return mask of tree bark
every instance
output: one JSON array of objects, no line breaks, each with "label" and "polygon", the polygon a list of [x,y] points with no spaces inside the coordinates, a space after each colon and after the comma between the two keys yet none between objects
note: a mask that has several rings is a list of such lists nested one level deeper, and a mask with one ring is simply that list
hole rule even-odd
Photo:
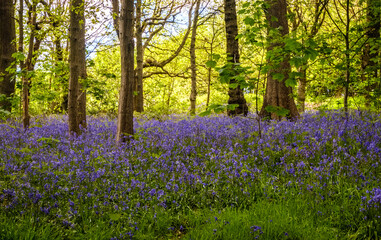
[{"label": "tree bark", "polygon": [[[366,34],[369,40],[364,47],[362,59],[362,80],[367,82],[367,85],[365,94],[366,102],[365,101],[366,107],[370,107],[372,102],[379,96],[381,95],[381,83],[379,80],[377,83],[377,79],[380,74],[379,72],[381,68],[379,61],[379,57],[380,52],[379,45],[376,43],[377,39],[380,39],[381,19],[381,5],[380,1],[376,0],[367,0],[367,23]],[[376,96],[371,96],[373,91]]]},{"label": "tree bark", "polygon": [[142,17],[142,2],[141,0],[137,0],[136,7],[136,20],[135,24],[136,32],[136,49],[137,47],[136,53],[137,51],[136,59],[137,65],[135,71],[136,71],[135,76],[135,86],[134,103],[134,107],[137,112],[142,112],[144,111],[143,100],[143,59],[144,57],[143,40]]},{"label": "tree bark", "polygon": [[70,10],[70,73],[69,88],[68,105],[69,127],[70,134],[80,134],[80,125],[84,128],[86,127],[86,92],[80,88],[80,81],[86,79],[85,40],[85,29],[84,6],[84,0],[72,0]]},{"label": "tree bark", "polygon": [[[235,0],[225,0],[224,8],[225,12],[225,18],[226,40],[227,48],[226,50],[228,61],[233,67],[231,70],[233,72],[232,76],[237,75],[237,73],[234,68],[240,61],[239,48],[238,39],[236,39],[238,32],[236,6]],[[248,109],[244,96],[243,91],[239,85],[234,88],[230,87],[231,85],[237,83],[236,79],[233,77],[230,78],[228,96],[229,94],[228,104],[235,104],[239,105],[233,110],[228,110],[228,116],[235,116],[240,114],[247,115]]]},{"label": "tree bark", "polygon": [[346,2],[346,24],[345,41],[346,50],[345,54],[346,70],[346,79],[345,84],[344,103],[344,111],[347,112],[348,112],[348,98],[349,94],[350,76],[350,44],[349,40],[350,28],[350,15],[349,17],[350,11],[350,7],[349,5],[350,1],[348,0]]},{"label": "tree bark", "polygon": [[36,11],[37,3],[33,2],[32,5],[29,5],[28,14],[29,15],[28,20],[28,25],[30,29],[29,43],[28,48],[28,52],[27,57],[24,63],[24,70],[27,70],[22,75],[22,88],[23,110],[23,125],[24,129],[28,129],[30,124],[29,105],[29,99],[31,84],[31,74],[34,70],[37,52],[40,46],[42,39],[41,37],[37,37],[37,31],[39,30],[37,27],[37,15]]},{"label": "tree bark", "polygon": [[119,23],[119,0],[112,0],[112,9],[113,19],[113,23],[118,39],[120,38]]},{"label": "tree bark", "polygon": [[299,78],[298,85],[298,97],[297,97],[299,109],[300,112],[304,112],[305,110],[306,89],[307,81],[307,64],[301,67],[300,66],[299,72],[301,73],[301,77]]},{"label": "tree bark", "polygon": [[134,108],[133,104],[134,76],[134,41],[133,37],[134,21],[134,0],[122,0],[120,24],[120,34],[121,68],[121,85],[119,101],[117,130],[116,139],[117,144],[122,141],[128,141],[133,135],[133,112]]},{"label": "tree bark", "polygon": [[13,74],[6,70],[12,65],[12,63],[14,60],[12,56],[16,51],[16,47],[14,41],[16,37],[15,27],[13,0],[1,0],[0,3],[0,61],[0,95],[4,95],[5,99],[0,101],[0,108],[5,110],[11,112],[12,108],[12,104],[9,98],[10,98],[15,91],[15,79],[13,79]]},{"label": "tree bark", "polygon": [[[286,109],[289,111],[286,118],[293,119],[299,117],[299,114],[296,105],[292,96],[292,88],[286,86],[285,82],[288,78],[289,73],[291,72],[291,68],[288,55],[284,53],[281,53],[274,57],[268,57],[267,61],[270,68],[269,72],[267,74],[267,78],[266,91],[260,115],[262,117],[268,117],[272,119],[279,120],[282,118],[278,112],[274,111],[268,111],[265,109],[269,106],[280,109]],[[274,38],[273,34],[268,36],[269,45],[266,51],[270,52],[276,48],[282,48],[284,45],[281,38],[289,34],[287,15],[287,5],[286,0],[265,0],[269,7],[265,11],[266,18],[269,26],[268,32],[278,29],[280,36]],[[274,78],[275,74],[283,74],[283,79],[279,80]]]},{"label": "tree bark", "polygon": [[196,5],[194,15],[192,31],[190,47],[190,57],[191,67],[190,65],[191,71],[191,85],[190,104],[191,108],[190,109],[190,114],[195,116],[196,110],[197,87],[197,77],[196,58],[195,47],[196,39],[197,27],[199,15],[199,11],[201,0],[196,0]]}]

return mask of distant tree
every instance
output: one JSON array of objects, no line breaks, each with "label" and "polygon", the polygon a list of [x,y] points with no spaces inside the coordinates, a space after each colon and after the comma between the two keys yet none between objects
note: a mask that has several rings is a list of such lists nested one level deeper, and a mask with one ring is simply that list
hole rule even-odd
[{"label": "distant tree", "polygon": [[15,80],[11,71],[8,71],[12,65],[12,63],[14,60],[12,56],[16,51],[15,39],[16,37],[15,28],[14,9],[13,0],[1,0],[0,3],[0,61],[0,108],[5,110],[11,112],[12,106],[11,102],[9,99],[15,90]]},{"label": "distant tree", "polygon": [[120,20],[119,30],[120,32],[120,41],[121,63],[121,85],[119,99],[118,118],[116,140],[117,144],[122,141],[128,141],[133,135],[133,113],[134,109],[133,102],[134,76],[134,6],[134,0],[122,0]]},{"label": "distant tree", "polygon": [[190,111],[191,115],[194,115],[196,111],[197,85],[197,78],[196,57],[196,51],[195,47],[196,43],[196,38],[198,22],[199,15],[199,11],[201,0],[196,0],[196,5],[194,13],[192,28],[191,40],[190,47],[191,75],[191,89],[190,100],[191,106]]},{"label": "distant tree", "polygon": [[86,69],[85,36],[85,27],[84,4],[84,0],[72,0],[70,8],[70,36],[69,34],[70,42],[70,75],[69,86],[68,105],[69,127],[70,133],[80,134],[80,126],[86,128],[86,92],[81,87],[80,81],[86,80]]},{"label": "distant tree", "polygon": [[134,91],[136,92],[136,96],[134,93],[134,109],[138,112],[142,112],[144,111],[144,107],[143,84],[143,72],[144,56],[143,35],[142,12],[142,0],[137,0],[136,5],[136,19],[135,23],[136,35],[135,33],[136,39],[136,53],[137,51],[136,58],[135,78],[134,82],[135,84]]},{"label": "distant tree", "polygon": [[[31,1],[33,2],[26,1],[27,8],[27,14],[28,18],[27,20],[29,31],[28,51],[25,60],[20,63],[20,66],[22,74],[22,88],[23,122],[23,126],[26,130],[28,128],[30,123],[29,106],[30,90],[32,83],[32,79],[36,64],[41,44],[45,37],[47,32],[42,28],[43,20],[38,21],[37,6],[41,1]],[[19,52],[22,53],[24,52],[23,46],[24,34],[23,17],[21,17],[23,14],[24,1],[20,0],[19,23]]]},{"label": "distant tree", "polygon": [[362,80],[367,83],[366,91],[365,95],[366,99],[366,105],[369,107],[374,100],[381,96],[381,83],[380,79],[381,74],[380,69],[381,69],[380,54],[380,43],[376,43],[380,40],[381,18],[381,2],[378,0],[367,0],[367,8],[366,29],[367,41],[365,45],[363,50],[362,63]]},{"label": "distant tree", "polygon": [[[216,60],[212,57],[218,55],[220,58],[219,50],[224,51],[220,49],[221,43],[219,40],[221,38],[225,38],[224,33],[225,30],[223,24],[219,24],[219,19],[217,14],[213,14],[203,25],[204,27],[202,31],[198,31],[197,35],[203,40],[198,42],[200,44],[199,48],[202,54],[206,54],[208,57],[208,61],[212,61]],[[200,68],[205,68],[206,72],[205,74],[206,94],[206,111],[208,108],[210,103],[211,97],[211,91],[212,79],[214,78],[213,73],[213,68],[210,64],[205,64],[205,60],[198,64]]]},{"label": "distant tree", "polygon": [[115,29],[118,39],[120,38],[119,25],[119,16],[120,12],[119,5],[119,0],[112,0],[112,13],[114,29]]},{"label": "distant tree", "polygon": [[228,65],[226,66],[230,66],[231,76],[230,78],[228,96],[229,94],[228,104],[237,104],[234,110],[228,110],[228,116],[234,116],[240,114],[247,115],[248,109],[241,86],[239,85],[235,76],[237,76],[236,67],[239,65],[240,61],[239,46],[237,37],[238,33],[237,16],[236,8],[236,4],[235,0],[225,0],[224,4],[225,18],[226,37],[226,41],[227,49],[226,49]]},{"label": "distant tree", "polygon": [[[345,47],[340,49],[340,53],[344,53],[344,58],[338,57],[340,61],[335,67],[345,73],[339,73],[341,77],[343,75],[346,77],[343,79],[340,77],[338,79],[343,80],[341,84],[344,89],[344,109],[347,113],[349,106],[348,99],[353,92],[354,78],[357,72],[353,71],[355,65],[353,63],[356,55],[360,53],[356,48],[361,49],[358,44],[363,42],[359,41],[361,40],[365,34],[358,35],[359,32],[354,30],[359,27],[359,24],[355,21],[357,13],[353,9],[354,5],[358,2],[347,0],[333,0],[331,7],[326,6],[326,11],[334,27],[338,32],[339,45],[342,41]],[[362,11],[361,7],[359,11]]]},{"label": "distant tree", "polygon": [[[294,7],[291,11],[295,16],[292,22],[292,31],[301,31],[302,39],[302,44],[307,43],[315,38],[322,26],[325,20],[326,13],[325,8],[330,0],[323,0],[321,1],[315,1],[311,2],[299,1],[293,1]],[[298,70],[300,74],[298,82],[297,99],[300,112],[305,112],[306,89],[308,81],[307,78],[307,72],[309,65],[308,60],[304,60],[304,63],[300,66]],[[313,7],[311,6],[313,3]]]},{"label": "distant tree", "polygon": [[283,117],[287,117],[293,119],[298,117],[299,115],[297,108],[292,95],[292,88],[286,85],[285,81],[288,79],[291,71],[288,54],[282,51],[284,44],[283,37],[288,35],[289,31],[287,15],[287,4],[286,0],[265,0],[267,7],[265,10],[266,20],[268,24],[268,37],[267,58],[269,70],[267,76],[266,92],[264,98],[263,105],[260,114],[261,117],[267,117],[278,120]]},{"label": "distant tree", "polygon": [[[172,62],[180,53],[186,44],[188,38],[191,31],[192,21],[192,12],[194,4],[193,1],[188,11],[188,26],[181,40],[179,38],[176,50],[168,49],[168,52],[172,52],[169,57],[160,60],[153,58],[146,58],[144,62],[145,50],[153,51],[151,50],[157,46],[152,46],[152,40],[164,32],[165,26],[171,23],[175,23],[175,18],[181,11],[188,1],[171,1],[167,2],[161,1],[154,1],[155,3],[152,10],[148,10],[148,12],[152,12],[152,15],[141,19],[141,32],[139,29],[139,24],[136,22],[137,30],[136,34],[137,44],[137,63],[135,85],[136,97],[135,95],[136,111],[143,111],[143,79],[156,75],[166,75],[171,76],[176,75],[165,69],[165,66]],[[143,32],[146,36],[143,42]],[[142,69],[147,69],[151,69],[144,72]]]}]

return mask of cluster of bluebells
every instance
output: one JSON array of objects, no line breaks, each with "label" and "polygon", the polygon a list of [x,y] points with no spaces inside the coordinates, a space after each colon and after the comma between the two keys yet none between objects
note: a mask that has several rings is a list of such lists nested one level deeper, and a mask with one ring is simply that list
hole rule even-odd
[{"label": "cluster of bluebells", "polygon": [[[17,214],[33,211],[34,216],[48,216],[65,227],[76,228],[75,220],[83,215],[99,217],[112,213],[119,214],[128,219],[126,228],[137,232],[140,213],[151,210],[165,210],[179,211],[185,207],[196,208],[247,206],[258,198],[290,197],[298,194],[319,203],[337,197],[339,186],[353,186],[365,196],[367,191],[372,191],[369,207],[380,207],[380,184],[381,134],[380,116],[358,112],[348,115],[338,112],[308,113],[296,122],[262,122],[260,135],[258,123],[251,118],[231,118],[222,116],[198,117],[190,119],[173,117],[163,121],[143,119],[135,120],[135,139],[125,144],[115,145],[116,121],[105,118],[90,118],[88,128],[78,137],[70,137],[65,117],[35,118],[29,130],[24,131],[19,122],[0,123],[0,211]],[[358,207],[363,202],[359,198]]]},{"label": "cluster of bluebells", "polygon": [[251,231],[249,232],[253,235],[254,239],[258,239],[263,233],[262,228],[259,226],[254,225],[250,227]]},{"label": "cluster of bluebells", "polygon": [[[362,202],[360,210],[363,212],[367,212],[370,216],[378,218],[381,218],[381,189],[379,188],[374,188],[371,190],[366,192],[370,195],[368,196],[363,196],[362,198]],[[365,219],[369,218],[367,217],[369,216],[365,216]]]}]

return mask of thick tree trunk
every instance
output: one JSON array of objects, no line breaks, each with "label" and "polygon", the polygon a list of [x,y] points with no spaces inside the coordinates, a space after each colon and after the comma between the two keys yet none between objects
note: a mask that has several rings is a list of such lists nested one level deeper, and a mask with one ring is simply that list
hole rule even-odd
[{"label": "thick tree trunk", "polygon": [[190,114],[193,115],[196,113],[196,108],[197,88],[197,77],[196,58],[195,47],[196,39],[197,27],[199,15],[199,11],[200,5],[201,0],[196,0],[196,6],[194,14],[193,24],[192,31],[190,47],[190,57],[191,67],[190,65],[191,71],[191,85],[190,104],[191,108],[190,109]]},{"label": "thick tree trunk", "polygon": [[134,108],[133,103],[134,77],[134,42],[133,38],[134,20],[134,0],[122,0],[120,24],[121,70],[121,86],[119,99],[118,118],[116,140],[117,144],[121,141],[128,141],[133,135],[133,112]]},{"label": "thick tree trunk", "polygon": [[[279,56],[268,58],[268,63],[271,67],[269,72],[267,74],[267,78],[266,91],[260,115],[262,117],[268,117],[272,119],[280,120],[282,118],[278,111],[267,111],[268,106],[279,110],[286,109],[288,110],[287,118],[293,119],[299,117],[299,114],[296,105],[292,96],[292,88],[286,86],[285,81],[291,71],[291,67],[289,63],[289,56],[282,54]],[[277,37],[285,36],[289,34],[287,15],[287,5],[286,0],[266,0],[270,7],[265,12],[267,21],[269,24],[269,30],[279,29],[280,36]],[[271,51],[275,48],[280,48],[283,46],[282,39],[276,39],[272,36],[268,36],[269,46],[267,50]],[[274,79],[275,74],[279,75],[283,75],[283,80]]]},{"label": "thick tree trunk", "polygon": [[[234,72],[234,66],[239,63],[239,50],[238,39],[236,39],[238,32],[236,6],[235,0],[225,0],[224,8],[225,12],[225,22],[227,45],[227,53],[228,61],[233,67],[232,71]],[[230,87],[231,84],[237,83],[236,79],[230,77],[230,82],[228,94],[229,95],[228,104],[235,104],[239,105],[233,110],[228,110],[228,116],[234,116],[240,114],[247,115],[248,109],[244,95],[242,90],[239,85],[235,88]],[[236,73],[231,74],[236,76]]]},{"label": "thick tree trunk", "polygon": [[[12,108],[12,104],[9,98],[11,97],[15,90],[15,79],[13,79],[13,74],[6,70],[8,68],[12,65],[13,60],[12,54],[16,52],[16,49],[14,41],[16,37],[15,31],[14,9],[12,0],[1,0],[0,3],[0,61],[0,95],[4,95],[5,99],[0,101],[0,108],[10,112]],[[3,96],[0,97],[3,98]]]},{"label": "thick tree trunk", "polygon": [[71,0],[70,23],[70,75],[69,86],[68,105],[69,127],[70,134],[80,134],[80,125],[84,128],[86,127],[86,95],[85,91],[81,89],[80,81],[86,79],[85,41],[85,29],[84,6],[84,0]]},{"label": "thick tree trunk", "polygon": [[135,24],[136,32],[136,42],[137,54],[136,58],[137,64],[135,76],[135,90],[136,94],[134,94],[134,105],[135,111],[140,112],[144,112],[143,101],[143,60],[144,56],[143,41],[143,37],[142,22],[141,24],[142,18],[142,5],[141,0],[137,0],[136,7],[136,20]]}]

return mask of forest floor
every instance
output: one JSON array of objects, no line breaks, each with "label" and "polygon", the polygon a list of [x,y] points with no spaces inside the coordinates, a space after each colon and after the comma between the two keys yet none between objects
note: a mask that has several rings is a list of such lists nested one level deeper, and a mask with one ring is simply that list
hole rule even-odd
[{"label": "forest floor", "polygon": [[347,115],[339,111],[306,113],[297,121],[261,122],[261,129],[253,118],[231,118],[223,116],[195,117],[169,117],[164,120],[144,119],[144,115],[135,121],[135,138],[128,143],[115,146],[116,120],[106,118],[89,118],[88,127],[80,136],[73,138],[68,135],[67,119],[62,116],[34,118],[29,130],[24,131],[19,123],[11,120],[0,124],[0,239],[242,239],[379,239],[381,234],[381,116],[375,113],[355,112]]}]

